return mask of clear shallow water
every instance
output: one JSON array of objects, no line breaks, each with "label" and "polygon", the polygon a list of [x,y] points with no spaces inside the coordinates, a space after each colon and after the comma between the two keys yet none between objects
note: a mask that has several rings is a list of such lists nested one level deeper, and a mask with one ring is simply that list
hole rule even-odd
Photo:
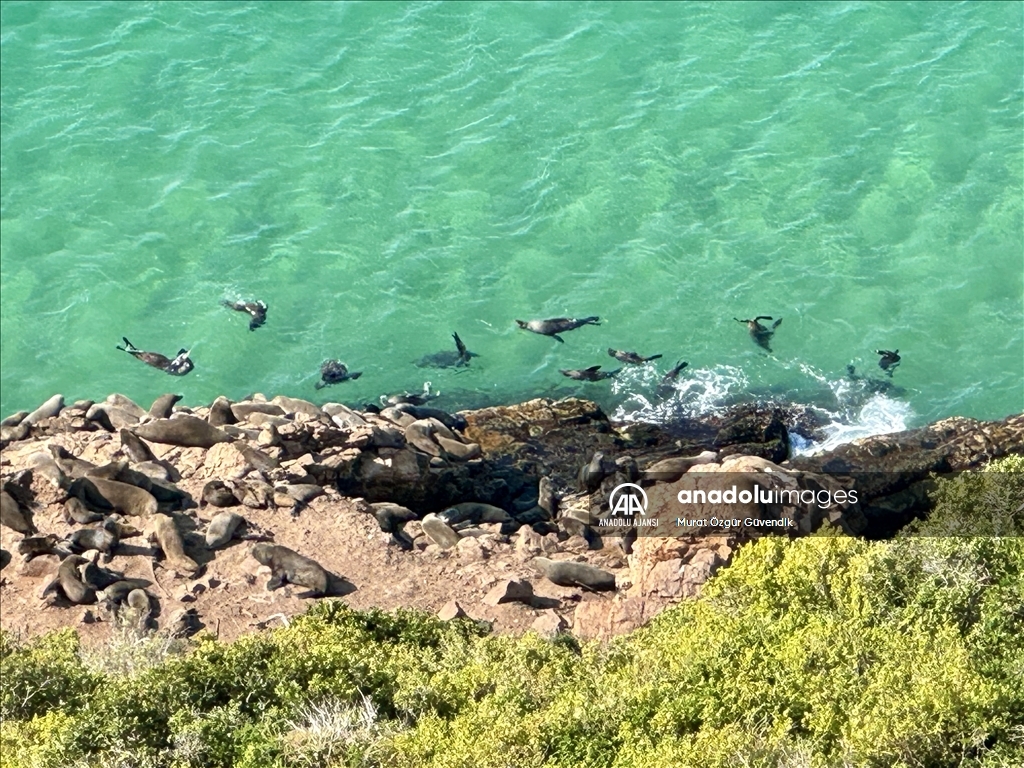
[{"label": "clear shallow water", "polygon": [[[0,378],[0,411],[31,408],[58,390],[70,399],[122,392],[145,404],[164,391],[179,391],[192,404],[259,391],[358,402],[432,381],[451,407],[579,391],[627,417],[712,408],[731,398],[772,397],[816,404],[843,430],[892,428],[956,414],[992,419],[1024,409],[1024,151],[1024,27],[1020,3],[496,4],[94,3],[0,5]],[[612,364],[608,346],[666,356],[614,383],[574,385],[558,369]],[[893,379],[904,392],[873,397],[843,380],[847,363],[879,375],[874,348],[899,348],[905,360]],[[144,350],[193,349],[195,372],[172,379],[113,349],[123,334]],[[568,333],[565,345],[516,329],[513,319],[593,315],[603,323]],[[411,362],[448,346],[454,329],[479,356],[467,371],[424,371]],[[650,390],[678,357],[690,361],[673,407],[660,410]],[[784,316],[768,357],[732,317]],[[267,325],[250,334],[246,318],[217,305],[221,298],[261,298],[270,306]],[[316,393],[319,363],[330,356],[345,360],[363,378]]]}]

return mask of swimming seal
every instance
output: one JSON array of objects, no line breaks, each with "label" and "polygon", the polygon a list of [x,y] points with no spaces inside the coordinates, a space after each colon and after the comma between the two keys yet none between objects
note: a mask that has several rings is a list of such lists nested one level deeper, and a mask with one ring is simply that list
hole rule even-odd
[{"label": "swimming seal", "polygon": [[662,358],[664,356],[660,354],[644,357],[633,351],[625,351],[608,348],[608,354],[619,361],[628,364],[640,365],[650,361]]},{"label": "swimming seal", "polygon": [[358,379],[362,372],[349,372],[347,366],[339,361],[334,359],[323,361],[321,368],[321,381],[315,385],[315,389],[321,389],[325,387],[350,380]]},{"label": "swimming seal", "polygon": [[250,552],[258,562],[271,568],[272,577],[267,584],[267,590],[272,591],[286,584],[291,584],[308,588],[316,595],[327,594],[329,579],[327,572],[316,562],[295,552],[287,547],[265,543],[257,543]]},{"label": "swimming seal", "polygon": [[263,301],[258,300],[254,302],[244,302],[242,301],[232,302],[223,299],[220,303],[224,306],[239,312],[245,312],[250,315],[249,330],[253,331],[262,326],[266,322],[267,306]]},{"label": "swimming seal", "polygon": [[156,544],[164,554],[167,566],[188,576],[193,576],[200,568],[196,562],[185,554],[183,540],[174,521],[170,516],[162,514],[156,514],[151,517],[146,529],[151,544]]},{"label": "swimming seal", "polygon": [[613,371],[600,371],[601,366],[597,365],[589,368],[580,370],[576,369],[560,370],[563,375],[575,380],[586,381],[597,381],[614,377],[622,370],[620,369]]},{"label": "swimming seal", "polygon": [[681,360],[662,377],[657,389],[658,394],[664,395],[671,392],[680,372],[689,365],[686,361]]},{"label": "swimming seal", "polygon": [[883,350],[875,350],[875,354],[882,356],[878,362],[879,367],[886,371],[887,375],[891,377],[896,367],[900,364],[901,359],[898,349],[893,351]]},{"label": "swimming seal", "polygon": [[583,587],[587,589],[598,591],[615,590],[615,575],[596,567],[585,563],[566,561],[554,561],[547,558],[538,557],[533,559],[531,563],[547,579],[558,585],[568,587]]},{"label": "swimming seal", "polygon": [[443,368],[468,366],[471,358],[480,356],[475,353],[469,351],[457,333],[453,332],[452,337],[456,345],[456,351],[446,350],[425,356],[415,364],[419,367],[426,367]]},{"label": "swimming seal", "polygon": [[189,350],[180,349],[175,358],[171,359],[159,353],[142,351],[135,347],[126,337],[122,337],[125,345],[115,347],[119,350],[124,351],[151,366],[159,369],[171,375],[180,376],[186,375],[195,367],[189,356]]},{"label": "swimming seal", "polygon": [[769,352],[771,352],[770,341],[776,329],[782,322],[782,317],[774,321],[773,325],[769,328],[760,324],[759,320],[773,320],[772,316],[758,316],[753,319],[746,319],[742,320],[734,318],[736,321],[747,325],[749,333],[754,342]]},{"label": "swimming seal", "polygon": [[222,430],[195,416],[185,415],[170,419],[161,419],[152,421],[134,428],[133,433],[148,441],[184,447],[195,447],[207,449],[218,443],[232,441],[232,437]]},{"label": "swimming seal", "polygon": [[598,315],[581,319],[565,318],[557,318],[527,321],[515,320],[520,328],[542,335],[550,336],[559,342],[565,342],[558,334],[578,328],[584,325],[600,325]]}]

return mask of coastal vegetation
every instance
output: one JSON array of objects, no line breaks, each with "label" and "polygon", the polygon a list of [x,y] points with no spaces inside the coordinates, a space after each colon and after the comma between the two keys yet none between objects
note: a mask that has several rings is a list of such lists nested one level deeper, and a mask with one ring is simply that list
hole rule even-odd
[{"label": "coastal vegetation", "polygon": [[[463,767],[589,766],[608,768],[651,766],[1018,766],[1024,763],[1024,598],[1024,457],[1014,456],[991,463],[984,472],[937,481],[934,514],[914,531],[886,541],[861,541],[830,529],[798,541],[769,536],[747,546],[706,585],[700,597],[667,610],[647,626],[606,644],[580,643],[570,637],[498,636],[470,620],[443,621],[415,612],[356,612],[335,601],[322,601],[287,626],[224,643],[205,635],[185,645],[125,628],[108,647],[84,648],[72,628],[28,640],[0,636],[0,747],[4,766],[410,766]],[[1000,527],[992,536],[945,536],[982,511]]]}]

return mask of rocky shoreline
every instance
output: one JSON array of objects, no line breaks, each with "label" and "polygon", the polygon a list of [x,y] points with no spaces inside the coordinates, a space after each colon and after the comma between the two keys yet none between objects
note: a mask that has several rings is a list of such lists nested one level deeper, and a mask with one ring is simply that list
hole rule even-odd
[{"label": "rocky shoreline", "polygon": [[301,612],[310,599],[337,595],[354,607],[409,607],[489,621],[500,631],[572,632],[582,638],[606,638],[635,628],[674,602],[690,596],[756,532],[741,529],[680,536],[632,536],[606,527],[610,493],[622,483],[633,483],[655,498],[669,498],[696,473],[748,473],[800,491],[842,488],[858,477],[859,501],[826,511],[754,502],[746,511],[759,517],[797,520],[796,536],[830,522],[852,535],[888,537],[927,510],[929,478],[976,468],[999,456],[1024,452],[1024,415],[988,423],[954,417],[917,430],[859,440],[819,456],[788,459],[791,432],[813,439],[817,425],[805,409],[752,404],[668,427],[611,421],[595,403],[579,399],[543,400],[457,413],[403,403],[374,412],[280,396],[232,402],[220,397],[208,407],[183,407],[174,394],[160,397],[148,410],[116,393],[102,401],[67,404],[57,394],[33,412],[16,414],[0,422],[3,513],[1,594],[3,629],[31,635],[69,624],[101,639],[117,620],[182,636],[206,628],[227,639]]}]

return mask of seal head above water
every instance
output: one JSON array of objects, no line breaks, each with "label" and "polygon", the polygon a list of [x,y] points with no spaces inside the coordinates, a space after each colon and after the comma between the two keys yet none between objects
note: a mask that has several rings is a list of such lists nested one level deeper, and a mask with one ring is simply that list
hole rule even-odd
[{"label": "seal head above water", "polygon": [[350,372],[345,364],[335,359],[325,360],[321,367],[321,381],[315,385],[315,389],[321,389],[325,387],[350,380],[354,380],[360,377],[362,372]]}]

